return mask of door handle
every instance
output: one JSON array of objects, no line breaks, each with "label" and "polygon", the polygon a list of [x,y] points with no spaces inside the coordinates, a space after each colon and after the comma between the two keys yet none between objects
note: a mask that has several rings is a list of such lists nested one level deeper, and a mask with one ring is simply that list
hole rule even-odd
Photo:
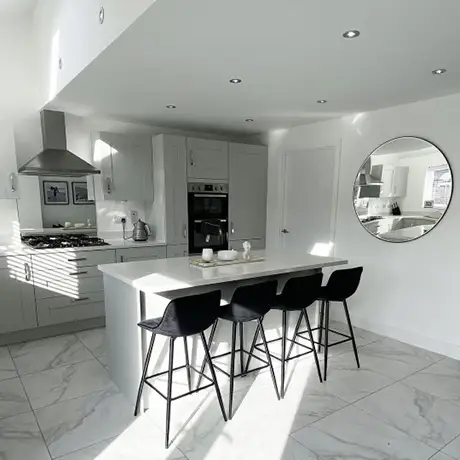
[{"label": "door handle", "polygon": [[27,263],[24,264],[25,279],[26,281],[30,281],[31,280],[31,276],[30,265]]},{"label": "door handle", "polygon": [[15,173],[11,173],[9,177],[10,181],[10,184],[11,192],[13,192],[13,193],[17,191],[16,176],[16,174]]},{"label": "door handle", "polygon": [[285,228],[280,231],[285,234],[287,234],[291,232]]},{"label": "door handle", "polygon": [[234,224],[235,223],[231,222],[231,234],[234,234],[235,233]]},{"label": "door handle", "polygon": [[187,226],[188,225],[184,224],[183,229],[183,236],[185,240],[187,237]]},{"label": "door handle", "polygon": [[190,150],[190,166],[194,166],[195,163],[194,162],[193,154],[193,150]]}]

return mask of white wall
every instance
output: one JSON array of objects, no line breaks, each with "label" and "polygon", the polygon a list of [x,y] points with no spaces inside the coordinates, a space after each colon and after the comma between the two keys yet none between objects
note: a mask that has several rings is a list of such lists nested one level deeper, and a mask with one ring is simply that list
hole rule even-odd
[{"label": "white wall", "polygon": [[387,140],[400,136],[418,136],[431,141],[444,152],[451,164],[456,179],[455,171],[460,171],[460,138],[458,134],[460,119],[460,94],[346,117],[341,119],[273,132],[269,134],[269,181],[267,239],[268,246],[277,246],[279,232],[279,154],[289,149],[310,148],[332,145],[341,147],[341,155],[335,247],[335,255],[349,259],[351,264],[362,264],[365,268],[361,286],[357,294],[351,301],[352,318],[355,324],[413,344],[460,358],[460,335],[457,330],[460,319],[456,288],[458,281],[457,262],[460,258],[460,246],[458,242],[460,223],[460,201],[455,190],[449,210],[436,229],[417,241],[401,244],[387,243],[372,237],[360,225],[353,209],[352,188],[358,169],[370,152]]}]

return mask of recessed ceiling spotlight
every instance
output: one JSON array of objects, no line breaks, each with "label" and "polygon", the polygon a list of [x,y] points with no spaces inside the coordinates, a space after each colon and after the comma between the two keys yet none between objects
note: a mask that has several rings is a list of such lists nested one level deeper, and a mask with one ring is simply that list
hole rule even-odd
[{"label": "recessed ceiling spotlight", "polygon": [[251,122],[254,122],[254,119],[250,118],[245,119],[245,121],[249,123]]},{"label": "recessed ceiling spotlight", "polygon": [[435,75],[439,75],[443,74],[447,72],[447,69],[441,68],[437,69],[436,69],[432,71],[432,74]]},{"label": "recessed ceiling spotlight", "polygon": [[233,78],[228,81],[233,84],[238,84],[242,82],[242,79],[237,78]]},{"label": "recessed ceiling spotlight", "polygon": [[349,30],[345,32],[344,31],[343,36],[344,38],[349,39],[357,38],[360,34],[360,31],[358,30]]},{"label": "recessed ceiling spotlight", "polygon": [[171,105],[166,105],[166,108],[169,109],[175,109],[176,107],[176,105],[170,104]]},{"label": "recessed ceiling spotlight", "polygon": [[319,104],[323,104],[327,103],[327,100],[321,99],[322,100],[317,100],[318,105]]}]

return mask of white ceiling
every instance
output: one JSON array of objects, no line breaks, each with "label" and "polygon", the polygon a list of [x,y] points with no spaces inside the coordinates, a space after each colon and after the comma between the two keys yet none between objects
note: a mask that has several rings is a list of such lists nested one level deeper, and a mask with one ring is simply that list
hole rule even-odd
[{"label": "white ceiling", "polygon": [[38,0],[0,0],[0,19],[5,19],[5,16],[11,14],[17,14],[28,13],[33,11],[36,5]]},{"label": "white ceiling", "polygon": [[[51,106],[80,114],[101,114],[123,119],[181,128],[231,131],[256,132],[308,123],[345,114],[366,111],[460,92],[460,0],[322,0],[157,0],[147,12],[61,93]],[[342,33],[349,29],[359,29],[362,36],[353,40],[342,39]],[[448,73],[433,77],[431,70],[447,67]],[[243,78],[243,83],[235,86],[227,82],[232,77]],[[166,110],[166,104],[175,104],[178,109]],[[316,104],[317,99],[328,99],[328,104]],[[255,118],[254,123],[245,123],[245,118]]]}]

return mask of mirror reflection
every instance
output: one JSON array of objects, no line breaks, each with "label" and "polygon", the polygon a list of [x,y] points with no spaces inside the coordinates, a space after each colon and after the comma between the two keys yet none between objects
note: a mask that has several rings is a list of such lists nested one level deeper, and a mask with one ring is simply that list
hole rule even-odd
[{"label": "mirror reflection", "polygon": [[425,140],[414,137],[401,137],[387,142],[376,149],[366,160],[358,172],[354,186],[354,204],[356,213],[362,225],[369,233],[382,240],[392,242],[406,242],[419,238],[433,229],[444,215],[450,203],[453,186],[451,169],[445,156],[437,147]]}]

